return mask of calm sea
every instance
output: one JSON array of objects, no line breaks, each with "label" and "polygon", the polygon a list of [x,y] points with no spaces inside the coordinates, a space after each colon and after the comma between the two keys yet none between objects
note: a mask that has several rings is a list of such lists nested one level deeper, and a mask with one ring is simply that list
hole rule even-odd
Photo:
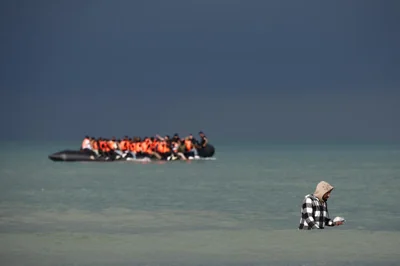
[{"label": "calm sea", "polygon": [[[119,162],[111,163],[56,163],[49,160],[46,155],[67,148],[75,148],[71,143],[14,143],[2,143],[0,155],[0,265],[240,265],[400,265],[400,145],[381,144],[345,145],[266,144],[216,145],[216,160],[184,162],[152,163]],[[348,222],[343,226],[315,231],[297,231],[301,201],[306,194],[313,192],[317,183],[323,179],[335,187],[328,204],[331,216],[344,216]]]}]

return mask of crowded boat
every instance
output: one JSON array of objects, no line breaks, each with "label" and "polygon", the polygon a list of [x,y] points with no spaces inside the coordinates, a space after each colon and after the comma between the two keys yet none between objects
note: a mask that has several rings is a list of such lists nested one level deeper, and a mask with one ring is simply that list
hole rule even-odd
[{"label": "crowded boat", "polygon": [[191,134],[185,137],[180,137],[177,133],[172,136],[166,135],[163,137],[156,135],[153,137],[131,137],[125,136],[120,139],[113,137],[110,138],[85,136],[83,140],[79,151],[64,151],[48,156],[52,161],[73,161],[96,160],[103,161],[112,160],[138,160],[142,159],[161,160],[190,160],[214,156],[214,147],[210,145],[206,136],[203,132],[199,132],[199,141]]}]

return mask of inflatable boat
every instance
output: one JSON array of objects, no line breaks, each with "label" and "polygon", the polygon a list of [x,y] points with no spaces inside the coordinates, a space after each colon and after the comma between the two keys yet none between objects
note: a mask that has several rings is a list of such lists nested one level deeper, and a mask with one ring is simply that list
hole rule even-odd
[{"label": "inflatable boat", "polygon": [[[130,154],[125,155],[121,155],[117,153],[113,153],[109,155],[105,156],[100,156],[96,155],[93,151],[89,150],[64,150],[52,154],[48,156],[50,160],[54,161],[63,162],[78,162],[83,161],[101,162],[124,161],[153,161],[160,160],[154,157],[150,157],[143,155],[139,155],[135,158]],[[213,145],[207,144],[205,147],[197,150],[197,156],[192,152],[184,153],[185,157],[191,159],[196,159],[209,158],[213,157],[215,153],[215,149]],[[177,160],[181,160],[179,156],[169,155],[161,159],[164,160],[172,161]]]}]

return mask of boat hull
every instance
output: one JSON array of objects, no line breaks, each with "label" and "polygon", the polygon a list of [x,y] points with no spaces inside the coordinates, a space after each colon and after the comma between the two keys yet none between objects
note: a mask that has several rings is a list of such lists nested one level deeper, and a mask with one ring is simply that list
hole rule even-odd
[{"label": "boat hull", "polygon": [[[50,160],[57,162],[83,162],[87,161],[104,162],[119,161],[123,161],[130,160],[127,158],[123,158],[119,156],[114,155],[109,157],[97,157],[95,153],[89,150],[64,150],[52,154],[48,156]],[[213,145],[208,144],[203,148],[198,150],[198,156],[201,158],[208,158],[213,157],[215,153],[215,149]],[[184,154],[188,157],[195,155],[191,153]]]}]

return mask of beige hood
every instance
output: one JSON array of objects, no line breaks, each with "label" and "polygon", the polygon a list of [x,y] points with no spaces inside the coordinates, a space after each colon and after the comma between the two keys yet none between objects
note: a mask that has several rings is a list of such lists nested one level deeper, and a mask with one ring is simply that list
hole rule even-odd
[{"label": "beige hood", "polygon": [[313,193],[315,197],[316,197],[321,201],[323,201],[323,195],[328,192],[334,189],[332,188],[335,188],[328,183],[324,181],[321,181],[317,186],[315,192]]}]

